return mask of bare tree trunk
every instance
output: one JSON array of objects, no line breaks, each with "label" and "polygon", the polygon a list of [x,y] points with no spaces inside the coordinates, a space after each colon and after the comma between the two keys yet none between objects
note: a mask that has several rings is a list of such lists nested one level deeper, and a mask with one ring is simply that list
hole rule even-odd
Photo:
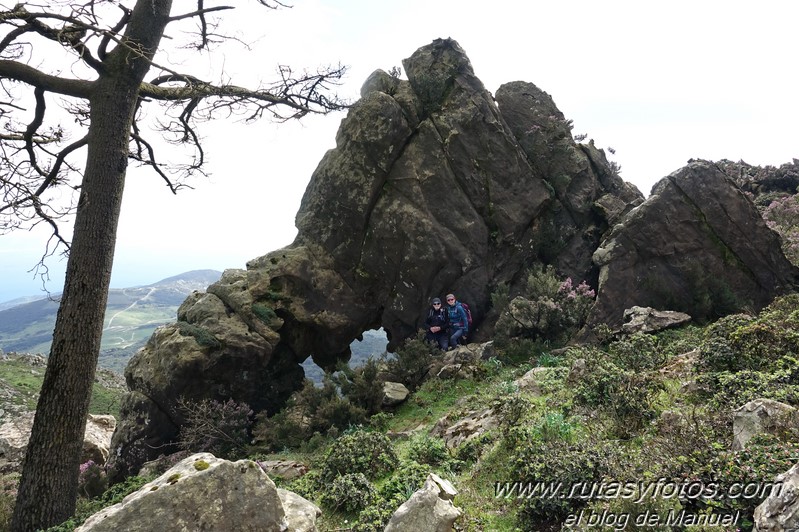
[{"label": "bare tree trunk", "polygon": [[149,67],[147,60],[157,48],[170,11],[171,1],[139,0],[130,23],[127,34],[135,44],[115,50],[116,55],[109,54],[108,73],[97,80],[90,101],[90,122],[87,160],[77,212],[63,295],[56,322],[51,350],[24,464],[12,524],[12,531],[27,532],[56,525],[69,518],[75,510],[82,445],[102,333],[127,164],[130,129],[141,83]]}]

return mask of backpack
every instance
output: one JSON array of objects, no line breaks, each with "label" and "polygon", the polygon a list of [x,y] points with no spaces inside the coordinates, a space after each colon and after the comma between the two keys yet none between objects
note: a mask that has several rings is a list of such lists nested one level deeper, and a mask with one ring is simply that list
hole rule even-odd
[{"label": "backpack", "polygon": [[466,303],[461,301],[460,304],[463,308],[466,314],[469,328],[470,330],[472,326],[472,316],[469,305]]}]

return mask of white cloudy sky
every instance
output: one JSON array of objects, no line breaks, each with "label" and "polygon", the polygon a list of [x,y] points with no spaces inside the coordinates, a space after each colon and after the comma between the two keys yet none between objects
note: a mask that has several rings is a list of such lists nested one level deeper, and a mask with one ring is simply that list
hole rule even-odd
[{"label": "white cloudy sky", "polygon": [[[504,81],[531,81],[551,95],[563,113],[574,122],[574,133],[586,133],[599,147],[616,149],[611,158],[622,166],[622,176],[647,194],[657,180],[684,165],[689,158],[744,160],[752,165],[781,164],[799,156],[799,106],[795,97],[797,82],[795,24],[799,17],[799,4],[792,1],[678,0],[663,2],[573,0],[569,2],[437,0],[295,0],[293,9],[274,11],[240,7],[233,29],[240,29],[244,40],[256,42],[249,54],[238,48],[200,63],[205,66],[224,64],[226,73],[239,84],[270,78],[278,62],[298,67],[340,62],[351,67],[339,94],[354,100],[365,78],[376,68],[389,69],[435,38],[451,37],[461,44],[486,88],[493,93]],[[172,196],[154,174],[130,171],[120,226],[112,287],[146,284],[187,270],[243,268],[248,260],[290,243],[295,236],[294,217],[309,178],[325,151],[333,147],[335,133],[344,113],[287,124],[215,124],[204,131],[212,176],[194,181],[195,189]],[[33,233],[0,236],[0,301],[38,293],[42,285],[28,272],[42,252],[46,235]],[[52,258],[50,291],[61,290],[64,263]]]}]

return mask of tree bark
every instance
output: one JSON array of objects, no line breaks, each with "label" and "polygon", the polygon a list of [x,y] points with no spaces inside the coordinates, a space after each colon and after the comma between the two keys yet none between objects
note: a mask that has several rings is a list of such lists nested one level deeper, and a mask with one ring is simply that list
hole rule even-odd
[{"label": "tree bark", "polygon": [[117,47],[104,62],[107,71],[95,81],[90,100],[90,121],[87,160],[77,212],[63,295],[56,322],[51,350],[24,464],[12,524],[12,531],[26,532],[50,527],[66,520],[74,513],[77,496],[80,459],[94,376],[99,353],[127,165],[130,131],[140,87],[167,23],[171,6],[171,0],[138,0],[125,35],[130,45]]}]

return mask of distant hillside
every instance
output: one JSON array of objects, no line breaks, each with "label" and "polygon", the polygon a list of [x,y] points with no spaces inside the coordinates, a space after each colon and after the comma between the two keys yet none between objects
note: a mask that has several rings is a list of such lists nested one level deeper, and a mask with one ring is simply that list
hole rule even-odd
[{"label": "distant hillside", "polygon": [[[350,344],[351,354],[349,362],[350,367],[358,367],[363,365],[371,358],[377,359],[386,352],[388,342],[385,331],[382,328],[377,330],[370,330],[364,331],[362,341],[355,340]],[[318,385],[321,385],[323,379],[324,371],[313,362],[312,358],[309,357],[302,365],[305,372],[305,377],[311,380]]]},{"label": "distant hillside", "polygon": [[[174,321],[178,307],[192,291],[205,289],[221,277],[221,272],[214,270],[198,270],[188,272],[144,286],[110,290],[109,295],[99,365],[121,373],[130,356],[147,340],[157,326]],[[7,352],[49,353],[60,293],[50,299],[46,298],[20,304],[0,311],[0,349]]]}]

